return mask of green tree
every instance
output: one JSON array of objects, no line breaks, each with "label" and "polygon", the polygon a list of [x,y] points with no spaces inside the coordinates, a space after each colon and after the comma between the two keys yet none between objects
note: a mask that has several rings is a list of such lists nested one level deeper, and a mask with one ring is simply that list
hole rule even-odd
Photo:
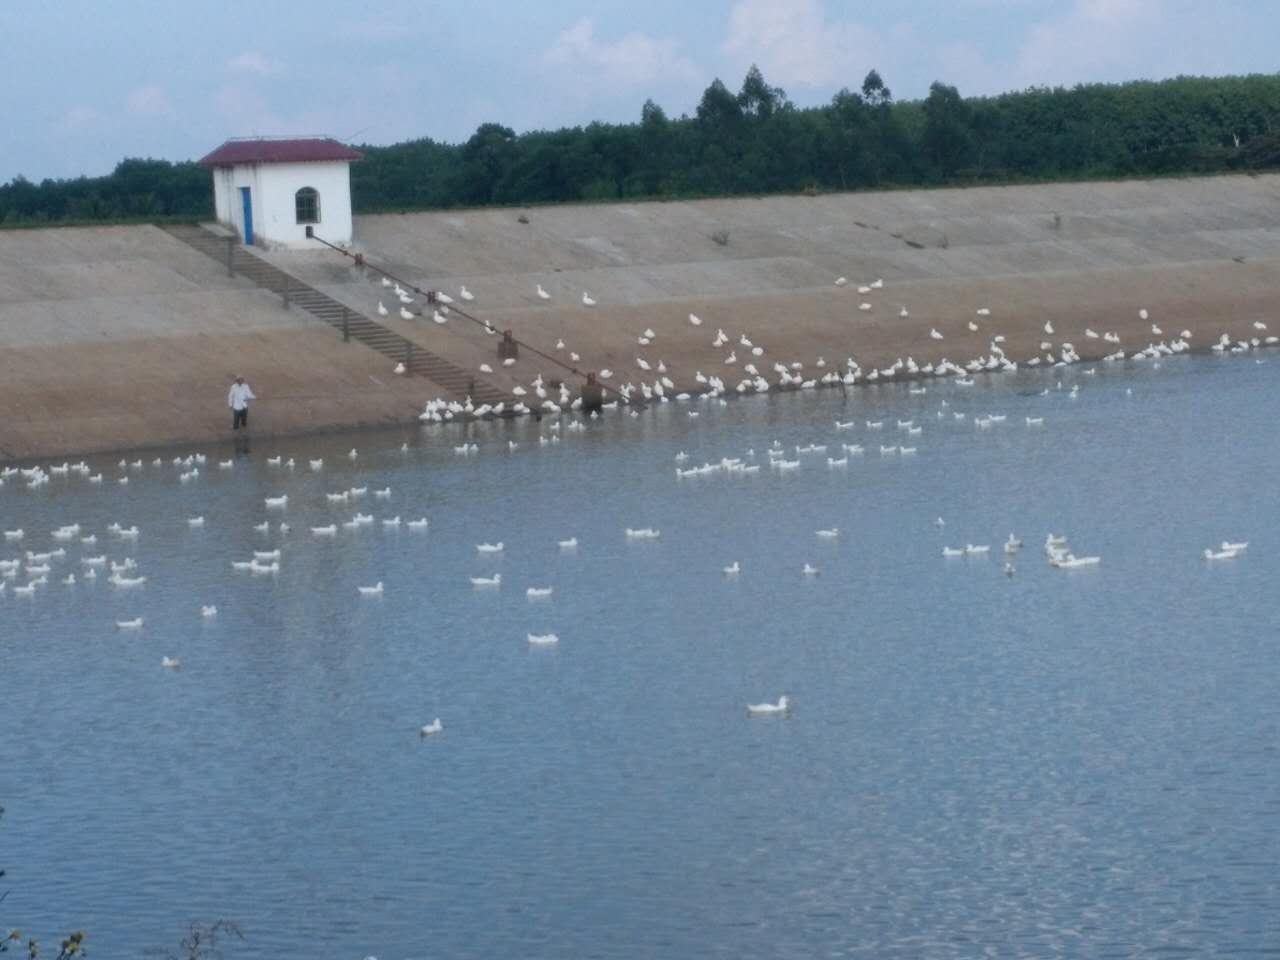
[{"label": "green tree", "polygon": [[753,64],[746,75],[737,99],[741,112],[744,116],[766,120],[778,110],[787,105],[786,93],[779,87],[772,87],[767,84],[757,65]]},{"label": "green tree", "polygon": [[474,204],[485,204],[494,200],[504,179],[514,165],[517,155],[516,137],[513,130],[496,123],[483,123],[462,148],[461,190],[463,202]]},{"label": "green tree", "polygon": [[903,183],[915,182],[914,166],[907,161],[909,147],[902,126],[902,121],[895,108],[891,92],[878,72],[873,67],[866,76],[861,87],[862,99],[867,108],[870,128],[865,141],[864,182],[870,185],[877,185],[885,181]]},{"label": "green tree", "polygon": [[696,111],[696,119],[706,136],[718,138],[735,136],[740,132],[743,114],[741,105],[738,100],[719,79],[715,79],[704,92]]},{"label": "green tree", "polygon": [[886,86],[877,70],[872,68],[865,77],[861,89],[862,97],[871,107],[886,107],[892,104],[892,95],[890,89]]},{"label": "green tree", "polygon": [[870,109],[860,95],[843,87],[833,98],[826,112],[827,122],[820,135],[821,168],[825,181],[842,189],[876,182],[876,176],[871,167],[871,155],[877,146],[872,142],[876,136]]},{"label": "green tree", "polygon": [[970,111],[955,87],[933,82],[923,106],[925,121],[922,146],[927,160],[941,178],[947,179],[969,164],[972,153],[972,140],[969,125]]},{"label": "green tree", "polygon": [[[1280,128],[1280,74],[1034,88],[989,98],[963,99],[954,87],[935,82],[925,100],[895,101],[879,71],[870,69],[858,90],[841,90],[830,103],[811,109],[797,108],[753,66],[735,96],[717,79],[704,92],[693,116],[669,117],[656,102],[645,102],[637,124],[600,124],[517,134],[498,123],[483,124],[464,144],[450,144],[424,138],[388,146],[362,146],[365,159],[351,167],[353,205],[356,213],[502,203],[554,202],[590,198],[711,195],[792,191],[813,185],[841,189],[982,179],[1102,177],[1276,167],[1274,139]],[[210,219],[213,212],[209,172],[196,164],[128,157],[107,176],[33,182],[20,176],[0,186],[0,225],[22,225],[168,218]]]},{"label": "green tree", "polygon": [[671,122],[661,107],[652,100],[647,100],[643,106],[637,141],[637,153],[634,171],[628,179],[626,194],[633,196],[649,196],[661,194],[672,163],[671,154],[674,144]]}]

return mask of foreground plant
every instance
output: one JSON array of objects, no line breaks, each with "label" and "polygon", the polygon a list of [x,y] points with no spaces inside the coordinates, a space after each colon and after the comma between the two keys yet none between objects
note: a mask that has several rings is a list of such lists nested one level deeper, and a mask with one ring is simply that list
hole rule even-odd
[{"label": "foreground plant", "polygon": [[[86,934],[82,931],[76,931],[62,940],[56,960],[66,960],[66,958],[83,957],[87,956],[84,942]],[[16,945],[22,944],[24,937],[20,930],[13,929],[0,942],[0,953],[7,953]],[[33,938],[26,938],[25,947],[29,960],[36,960],[41,954],[39,941]],[[0,903],[7,897],[8,891],[0,892]],[[5,871],[0,868],[0,880],[5,876]],[[4,808],[0,806],[0,818],[4,813]]]},{"label": "foreground plant", "polygon": [[219,960],[224,956],[218,943],[232,937],[241,941],[245,939],[239,927],[232,921],[220,919],[210,924],[193,922],[190,926],[187,934],[180,943],[177,953],[170,952],[166,954],[166,960]]}]

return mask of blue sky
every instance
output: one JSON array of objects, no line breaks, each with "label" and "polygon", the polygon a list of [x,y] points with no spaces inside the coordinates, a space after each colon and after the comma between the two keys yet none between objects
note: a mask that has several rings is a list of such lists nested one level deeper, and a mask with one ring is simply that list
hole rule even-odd
[{"label": "blue sky", "polygon": [[801,106],[824,102],[842,86],[857,87],[868,69],[877,67],[897,98],[920,97],[935,78],[954,84],[965,94],[986,94],[1038,85],[1280,70],[1275,43],[1280,9],[1275,0],[647,0],[550,0],[517,4],[495,0],[305,0],[224,0],[216,4],[163,0],[54,0],[0,3],[0,36],[5,36],[5,81],[0,88],[0,181],[107,173],[122,156],[196,159],[230,135],[321,133],[378,144],[425,136],[462,141],[482,122],[495,121],[523,130],[638,118],[642,102],[651,96],[673,116],[693,110],[705,86],[718,75],[735,91],[752,61]]}]

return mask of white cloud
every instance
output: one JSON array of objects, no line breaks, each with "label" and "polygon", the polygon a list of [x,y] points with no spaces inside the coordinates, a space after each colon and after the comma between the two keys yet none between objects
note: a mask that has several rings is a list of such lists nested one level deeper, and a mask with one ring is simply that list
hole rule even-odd
[{"label": "white cloud", "polygon": [[227,69],[234,73],[243,73],[261,76],[272,76],[281,73],[283,68],[280,63],[257,51],[245,51],[232,58],[227,64]]},{"label": "white cloud", "polygon": [[1121,24],[1159,14],[1160,0],[1078,0],[1075,14],[1084,20],[1102,24]]},{"label": "white cloud", "polygon": [[160,86],[149,85],[133,89],[126,98],[126,109],[129,114],[141,117],[157,117],[166,115],[172,112],[172,106],[166,93]]},{"label": "white cloud", "polygon": [[934,79],[947,84],[956,86],[964,96],[995,94],[1005,92],[1010,84],[1008,72],[989,62],[978,49],[970,43],[944,43],[936,49],[933,56]]},{"label": "white cloud", "polygon": [[616,88],[695,81],[701,78],[701,73],[689,59],[680,54],[678,41],[653,38],[635,31],[611,42],[596,38],[593,20],[585,17],[562,32],[543,58],[548,65],[570,68],[578,73],[577,81],[585,83],[603,83]]},{"label": "white cloud", "polygon": [[214,93],[215,112],[240,136],[282,133],[282,120],[270,107],[266,99],[258,92],[242,84],[225,84]]},{"label": "white cloud", "polygon": [[368,120],[367,112],[361,110],[353,116],[332,103],[288,112],[281,112],[259,91],[249,84],[227,83],[218,88],[213,95],[211,116],[217,119],[212,128],[217,136],[317,135],[323,134],[347,137],[352,131],[352,127]]},{"label": "white cloud", "polygon": [[1180,73],[1218,74],[1242,71],[1240,49],[1251,18],[1232,15],[1231,7],[1183,0],[951,0],[985,19],[1008,18],[1004,31],[956,39],[905,9],[865,22],[833,16],[828,0],[736,0],[731,6],[722,50],[728,70],[740,76],[750,63],[757,62],[769,82],[778,83],[804,103],[844,86],[856,87],[867,70],[874,66],[899,98],[922,97],[933,79],[957,86],[963,95],[987,95],[1030,87],[1168,77]]},{"label": "white cloud", "polygon": [[102,119],[101,114],[94,108],[82,105],[78,105],[68,110],[58,121],[58,128],[65,133],[72,133],[84,130],[94,126]]},{"label": "white cloud", "polygon": [[874,66],[900,98],[922,97],[932,79],[955,85],[966,95],[992,94],[1029,87],[1167,77],[1179,73],[1218,74],[1240,69],[1233,59],[1233,31],[1240,28],[1222,8],[1183,0],[953,0],[990,18],[1003,16],[1001,9],[1020,12],[1009,34],[955,39],[905,11],[876,20],[873,25],[831,15],[828,0],[734,0],[722,49],[729,70],[740,72],[755,61],[769,81],[799,95],[800,103],[846,85],[855,88],[866,71]]},{"label": "white cloud", "polygon": [[[1066,14],[1043,21],[1033,27],[1019,46],[1012,65],[1014,79],[1022,84],[1053,85],[1092,81],[1107,82],[1135,78],[1143,75],[1145,67],[1168,59],[1167,38],[1162,28],[1166,26],[1161,0],[1076,0]],[[1156,72],[1161,75],[1167,72],[1167,67]]]},{"label": "white cloud", "polygon": [[728,36],[722,48],[737,68],[745,68],[750,63],[758,64],[767,80],[788,87],[809,87],[822,88],[854,84],[884,51],[884,42],[876,32],[858,23],[828,20],[822,0],[738,0],[730,10]]},{"label": "white cloud", "polygon": [[408,36],[416,35],[404,21],[391,18],[384,19],[352,19],[342,21],[336,24],[331,34],[332,38],[345,43],[356,41],[379,43],[403,40]]}]

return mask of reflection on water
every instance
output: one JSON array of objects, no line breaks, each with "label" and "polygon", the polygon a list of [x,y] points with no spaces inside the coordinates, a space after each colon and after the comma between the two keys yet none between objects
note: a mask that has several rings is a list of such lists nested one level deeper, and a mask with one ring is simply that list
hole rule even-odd
[{"label": "reflection on water", "polygon": [[[1184,360],[1121,374],[1017,376],[970,388],[938,383],[921,396],[896,386],[705,404],[695,421],[679,403],[558,432],[545,420],[211,448],[197,480],[179,484],[172,450],[115,486],[115,457],[91,463],[103,486],[64,476],[33,492],[12,478],[0,492],[0,526],[28,530],[26,542],[0,544],[0,559],[53,548],[48,530],[78,521],[97,545],[70,544],[34,597],[0,596],[0,773],[6,921],[47,934],[83,926],[103,957],[174,944],[186,919],[233,917],[249,938],[232,956],[284,957],[319,939],[322,956],[818,956],[1129,955],[1141,952],[1244,953],[1278,944],[1275,575],[1276,367],[1246,361]],[[135,558],[147,584],[134,590],[60,578],[93,554]],[[676,452],[692,466],[732,456],[763,464],[775,440],[801,468],[676,479]],[[1103,564],[1072,572],[1049,569],[1038,546],[1051,530]],[[747,720],[745,705],[789,694],[791,717]],[[231,561],[280,548],[277,575],[232,570]],[[1199,553],[1224,539],[1251,541],[1237,561],[1206,564]],[[1000,546],[1012,530],[1028,543],[1006,578]],[[907,441],[898,419],[924,426],[912,456],[879,452]],[[992,544],[991,555],[943,560],[941,547]],[[106,533],[111,522],[142,529],[135,546]],[[367,495],[332,505],[324,494],[368,486]],[[656,540],[628,540],[625,527],[660,529]],[[557,633],[556,647],[530,646],[527,634]],[[418,728],[439,715],[444,732],[422,739]],[[469,578],[497,575],[499,589],[473,589]],[[840,469],[843,442],[865,448]],[[975,413],[1008,418],[976,429]],[[382,580],[381,599],[356,593]],[[141,615],[140,632],[114,626]],[[375,522],[342,528],[358,512]]]}]

